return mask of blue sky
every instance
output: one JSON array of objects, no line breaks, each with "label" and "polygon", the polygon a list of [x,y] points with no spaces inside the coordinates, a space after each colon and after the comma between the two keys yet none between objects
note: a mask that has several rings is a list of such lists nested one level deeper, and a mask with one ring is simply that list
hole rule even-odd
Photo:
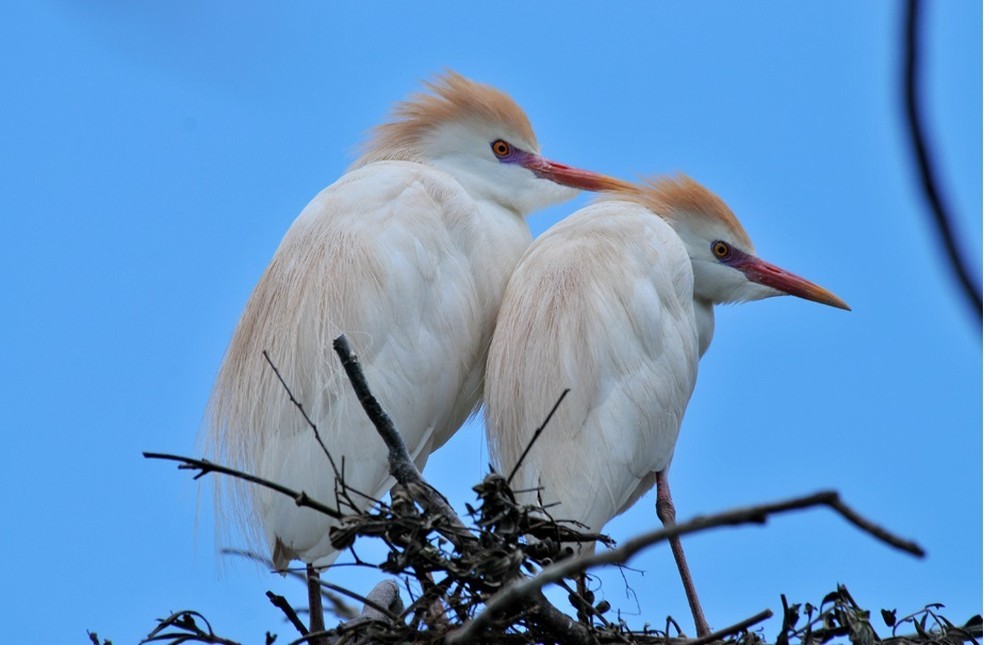
[{"label": "blue sky", "polygon": [[[260,643],[265,629],[291,634],[262,593],[270,588],[303,605],[301,587],[255,568],[217,557],[208,500],[185,473],[140,458],[144,449],[190,454],[214,374],[245,299],[291,221],[313,195],[344,172],[363,133],[423,79],[448,67],[506,90],[527,110],[548,157],[630,178],[684,170],[722,196],[738,214],[763,257],[830,288],[855,309],[849,313],[786,297],[722,309],[677,448],[671,479],[680,518],[832,488],[869,518],[921,543],[930,555],[921,561],[887,549],[822,509],[785,516],[762,527],[716,530],[684,543],[708,619],[718,628],[779,604],[779,595],[816,603],[840,581],[866,606],[910,611],[941,601],[948,616],[961,621],[982,610],[981,332],[950,280],[916,183],[899,105],[901,3],[471,3],[233,3],[41,0],[0,6],[3,105],[0,123],[0,266],[4,279],[0,418],[6,465],[2,470],[5,638],[19,642],[81,642],[87,628],[119,643],[136,642],[172,609],[198,608],[228,637]],[[979,276],[981,251],[981,4],[969,1],[930,4],[926,13],[926,107],[933,147],[962,243]],[[600,593],[637,625],[639,613],[659,625],[668,613],[689,627],[689,615],[668,548],[655,548],[630,563],[643,572],[607,573]],[[476,421],[433,457],[426,474],[462,510],[489,459]],[[656,525],[652,494],[608,527],[620,539]],[[535,234],[586,202],[586,197],[531,217]],[[330,579],[365,592],[375,580],[348,568]]]}]

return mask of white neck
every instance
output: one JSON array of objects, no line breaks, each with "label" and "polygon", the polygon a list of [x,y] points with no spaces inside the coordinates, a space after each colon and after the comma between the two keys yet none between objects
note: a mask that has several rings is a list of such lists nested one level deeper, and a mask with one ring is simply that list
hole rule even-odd
[{"label": "white neck", "polygon": [[714,316],[713,303],[709,300],[697,296],[694,300],[694,305],[699,341],[699,354],[701,358],[708,348],[712,339],[714,330]]}]

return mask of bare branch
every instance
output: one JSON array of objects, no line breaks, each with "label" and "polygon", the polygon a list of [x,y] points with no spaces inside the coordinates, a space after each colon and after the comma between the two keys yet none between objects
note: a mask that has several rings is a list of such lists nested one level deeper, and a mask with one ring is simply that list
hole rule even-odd
[{"label": "bare branch", "polygon": [[748,628],[773,616],[773,611],[766,609],[757,614],[723,629],[715,631],[702,637],[692,640],[687,640],[687,645],[704,645],[718,640],[722,640],[727,636],[733,635],[748,629]]},{"label": "bare branch", "polygon": [[966,299],[972,307],[979,321],[982,317],[982,302],[980,286],[976,285],[958,247],[952,227],[950,216],[933,167],[919,101],[920,61],[920,46],[919,19],[923,4],[918,0],[909,0],[906,15],[906,21],[904,33],[905,43],[904,89],[908,128],[924,194],[947,255],[948,262]]},{"label": "bare branch", "polygon": [[[197,611],[185,610],[176,612],[164,619],[159,619],[159,624],[146,638],[140,641],[141,644],[157,641],[171,641],[177,643],[189,641],[219,645],[241,645],[237,642],[227,639],[217,635],[206,618]],[[197,619],[204,623],[205,629],[198,625]],[[174,630],[169,632],[164,631],[168,629]]]},{"label": "bare branch", "polygon": [[345,516],[336,510],[321,503],[307,495],[304,491],[298,492],[274,482],[240,471],[220,465],[204,459],[195,459],[181,456],[162,453],[142,452],[144,458],[175,461],[180,462],[178,469],[200,470],[193,478],[197,479],[213,472],[230,476],[263,486],[292,498],[299,507],[307,507],[322,513],[334,519],[340,519]]},{"label": "bare branch", "polygon": [[290,623],[297,629],[301,636],[305,636],[309,633],[302,621],[298,618],[297,614],[293,608],[283,596],[276,594],[268,590],[266,595],[272,604],[283,612]]},{"label": "bare branch", "polygon": [[340,358],[344,369],[363,408],[387,447],[390,473],[398,482],[420,496],[426,507],[443,515],[453,527],[465,530],[465,526],[444,497],[424,480],[410,456],[403,439],[378,401],[371,392],[362,369],[344,334],[334,340],[333,347]]},{"label": "bare branch", "polygon": [[684,535],[719,526],[734,525],[749,523],[764,523],[769,515],[821,505],[829,506],[858,527],[890,545],[920,557],[924,555],[923,549],[914,543],[894,536],[858,515],[841,502],[837,493],[832,491],[824,491],[809,496],[794,498],[789,500],[728,511],[707,517],[698,517],[684,523],[642,534],[625,542],[621,547],[601,553],[587,554],[555,563],[545,568],[534,578],[520,580],[506,587],[488,602],[484,611],[447,638],[447,643],[461,643],[472,642],[490,622],[492,615],[520,601],[530,598],[548,584],[601,565],[625,563],[638,552],[654,544],[676,535]]},{"label": "bare branch", "polygon": [[842,502],[839,496],[835,492],[833,500],[825,503],[836,511],[846,520],[875,538],[895,548],[906,552],[920,558],[925,556],[925,551],[916,543],[896,536],[862,516]]}]

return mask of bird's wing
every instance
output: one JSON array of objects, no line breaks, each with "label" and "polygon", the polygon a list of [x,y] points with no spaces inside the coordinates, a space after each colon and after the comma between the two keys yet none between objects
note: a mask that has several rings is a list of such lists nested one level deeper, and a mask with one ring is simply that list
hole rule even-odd
[{"label": "bird's wing", "polygon": [[490,351],[486,383],[488,430],[494,460],[507,475],[556,399],[566,387],[571,391],[524,461],[514,488],[542,487],[543,502],[561,501],[553,513],[556,518],[575,519],[598,531],[612,517],[621,512],[653,483],[652,474],[667,467],[696,377],[698,350],[692,291],[692,266],[681,241],[666,223],[639,206],[622,202],[603,202],[579,211],[535,241],[519,264],[507,288]]},{"label": "bird's wing", "polygon": [[[350,173],[317,195],[292,225],[251,296],[226,355],[213,394],[208,442],[221,460],[333,504],[335,500],[335,477],[311,430],[261,355],[266,351],[311,419],[349,487],[377,498],[388,489],[386,450],[351,390],[332,348],[333,339],[344,332],[362,361],[370,387],[403,436],[411,453],[426,454],[437,433],[442,443],[478,404],[480,375],[471,374],[482,350],[480,318],[483,304],[477,300],[474,274],[462,245],[474,243],[474,233],[454,223],[475,218],[475,203],[446,175],[419,164],[388,162],[369,165]],[[288,556],[327,552],[327,521],[309,510],[298,510],[291,499],[263,490],[254,496],[271,546],[279,541]],[[355,495],[358,506],[366,506],[365,499]]]}]

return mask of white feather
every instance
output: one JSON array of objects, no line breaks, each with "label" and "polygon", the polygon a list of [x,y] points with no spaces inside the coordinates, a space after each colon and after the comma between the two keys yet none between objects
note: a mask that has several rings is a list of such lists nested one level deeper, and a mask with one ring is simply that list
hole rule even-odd
[{"label": "white feather", "polygon": [[[753,257],[751,241],[725,202],[691,179],[682,176],[615,191],[551,228],[529,247],[508,284],[489,354],[486,380],[487,432],[494,461],[502,473],[510,473],[563,389],[572,390],[522,463],[513,489],[541,488],[542,503],[560,502],[551,513],[557,519],[576,520],[595,533],[634,503],[670,465],[682,420],[695,384],[699,360],[708,347],[714,330],[714,303],[747,301],[788,293],[843,308],[848,306],[826,290]],[[732,249],[719,258],[712,247]]]},{"label": "white feather", "polygon": [[[427,85],[433,93],[414,96],[396,107],[393,120],[378,126],[352,170],[314,198],[294,222],[251,296],[234,335],[213,391],[205,443],[210,458],[305,493],[324,503],[336,505],[336,477],[313,433],[262,356],[265,350],[317,427],[334,461],[360,509],[391,487],[385,448],[355,398],[332,349],[333,339],[344,332],[361,358],[370,388],[393,420],[419,468],[433,451],[443,445],[480,403],[488,346],[506,282],[531,237],[523,217],[535,208],[574,197],[577,188],[599,189],[625,186],[624,182],[543,159],[528,119],[516,103],[500,91],[449,72]],[[229,496],[218,490],[217,515],[232,515],[255,542],[264,537],[279,569],[295,558],[323,566],[336,557],[329,543],[329,519],[275,492],[237,483]]]},{"label": "white feather", "polygon": [[[341,333],[347,334],[364,367],[370,387],[393,420],[421,468],[432,451],[443,445],[479,404],[485,356],[501,294],[513,266],[531,239],[528,227],[519,215],[493,203],[474,201],[450,175],[422,163],[393,161],[372,163],[353,171],[320,193],[294,222],[249,300],[218,379],[213,400],[213,450],[238,467],[335,505],[335,477],[313,433],[261,356],[265,349],[317,426],[324,441],[351,488],[378,499],[391,487],[384,447],[353,394],[330,344]],[[248,491],[244,511],[258,514],[278,568],[294,557],[320,565],[334,558],[328,539],[329,519],[270,490]]]},{"label": "white feather", "polygon": [[542,503],[561,502],[551,513],[555,518],[576,520],[596,532],[611,518],[627,509],[653,482],[652,476],[669,465],[686,406],[695,383],[698,359],[698,332],[693,304],[693,275],[685,247],[669,225],[637,203],[610,201],[588,206],[556,225],[532,244],[509,281],[490,351],[486,390],[489,439],[494,460],[501,471],[508,474],[564,388],[572,390],[522,464],[513,485],[515,489],[542,487]]}]

